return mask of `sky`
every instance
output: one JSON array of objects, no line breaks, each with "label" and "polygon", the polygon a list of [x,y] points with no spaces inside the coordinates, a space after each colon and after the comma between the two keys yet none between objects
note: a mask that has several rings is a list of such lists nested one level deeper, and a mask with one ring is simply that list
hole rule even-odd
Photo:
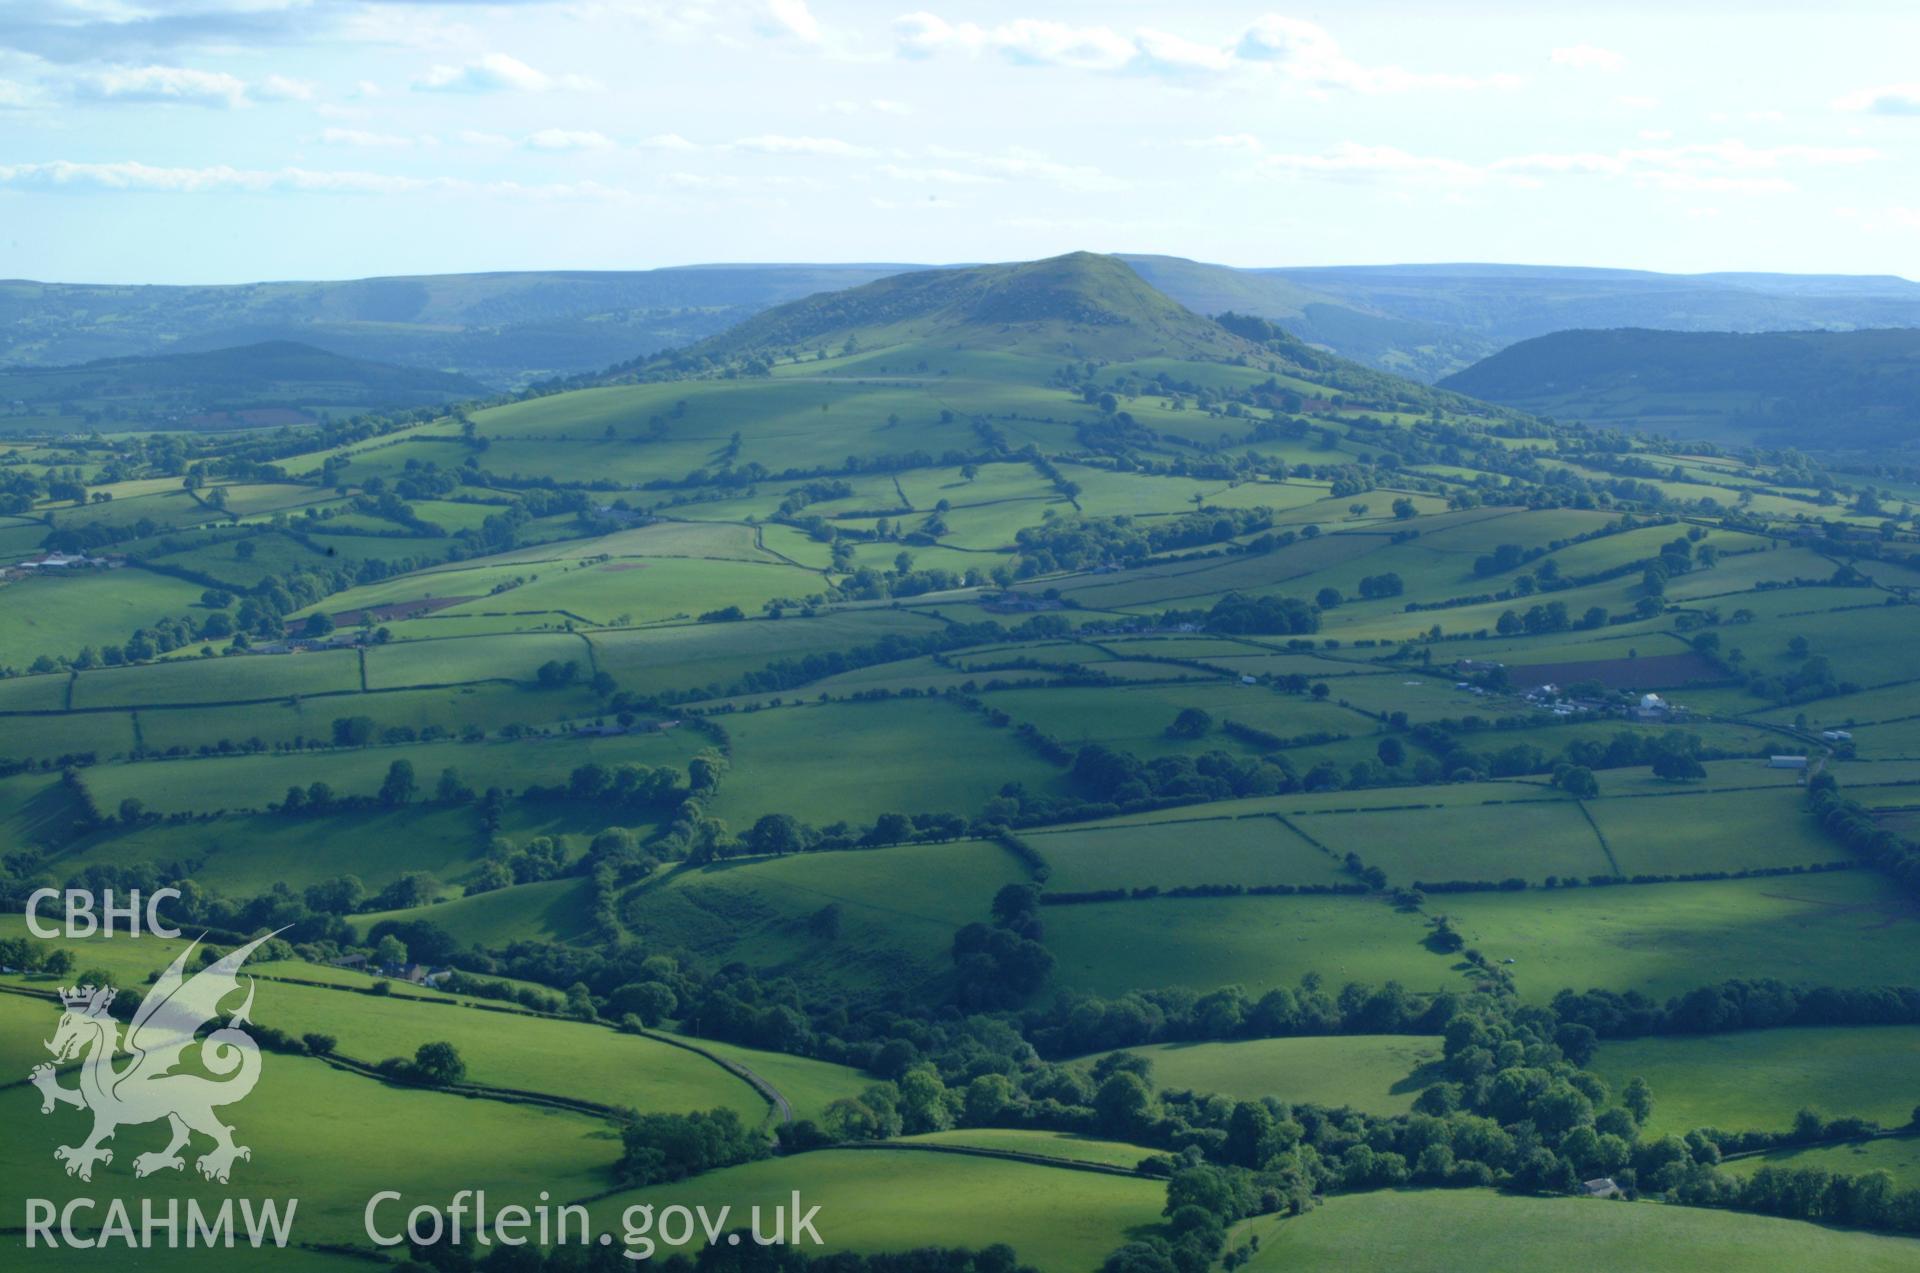
[{"label": "sky", "polygon": [[628,269],[722,261],[970,262],[1034,258],[1077,249],[1169,254],[1247,267],[1484,260],[1655,269],[1920,274],[1920,7],[1908,1],[1364,0],[1298,5],[1052,0],[516,0],[513,4],[363,0],[0,0],[0,276],[78,282],[195,283],[525,269]]}]

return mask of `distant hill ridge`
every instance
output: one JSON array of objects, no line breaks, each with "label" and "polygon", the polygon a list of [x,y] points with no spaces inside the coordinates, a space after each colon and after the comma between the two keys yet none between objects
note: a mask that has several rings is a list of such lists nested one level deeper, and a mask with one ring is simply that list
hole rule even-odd
[{"label": "distant hill ridge", "polygon": [[1038,261],[907,273],[777,306],[686,352],[716,358],[763,352],[795,352],[841,345],[850,338],[862,347],[948,340],[1067,357],[1135,358],[1156,355],[1214,358],[1254,353],[1258,347],[1168,298],[1117,257],[1078,252]]},{"label": "distant hill ridge", "polygon": [[58,413],[64,407],[113,412],[109,418],[133,424],[158,423],[174,415],[267,408],[385,410],[432,406],[489,395],[487,387],[463,374],[348,357],[293,341],[272,341],[208,351],[107,358],[65,367],[0,367],[0,402],[24,404],[30,413]]},{"label": "distant hill ridge", "polygon": [[1708,333],[1626,329],[1562,331],[1518,343],[1440,382],[1442,388],[1529,411],[1601,425],[1651,429],[1715,441],[1834,450],[1911,449],[1920,446],[1920,327],[1839,332]]}]

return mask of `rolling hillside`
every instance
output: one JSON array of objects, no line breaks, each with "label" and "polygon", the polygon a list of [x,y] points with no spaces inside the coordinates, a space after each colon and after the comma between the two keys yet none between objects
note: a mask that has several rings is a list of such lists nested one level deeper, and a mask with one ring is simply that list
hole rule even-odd
[{"label": "rolling hillside", "polygon": [[0,424],[24,429],[54,418],[71,424],[76,416],[95,424],[220,428],[292,423],[330,412],[407,409],[484,396],[487,388],[464,375],[348,357],[294,342],[277,341],[198,353],[104,359],[70,367],[0,368]]},{"label": "rolling hillside", "polygon": [[908,345],[1009,349],[1061,358],[1123,359],[1156,356],[1201,360],[1248,356],[1256,347],[1185,308],[1150,285],[1118,258],[1080,252],[1036,262],[904,273],[845,291],[819,295],[779,306],[685,352],[689,358],[846,353]]},{"label": "rolling hillside", "polygon": [[[1206,318],[1113,257],[1079,253],[1037,262],[907,273],[778,305],[694,347],[507,400],[291,429],[0,440],[0,909],[0,1120],[0,1176],[50,1200],[178,1187],[192,1196],[299,1196],[303,1268],[350,1270],[382,1254],[361,1223],[372,1192],[581,1200],[601,1227],[638,1207],[804,1198],[833,1248],[860,1256],[938,1243],[1009,1244],[1017,1255],[900,1257],[811,1268],[1055,1273],[1350,1264],[1542,1267],[1571,1233],[1595,1268],[1686,1268],[1663,1253],[1733,1249],[1741,1266],[1908,1268],[1920,1260],[1920,1205],[1908,1118],[1920,1029],[1915,783],[1920,780],[1920,688],[1911,657],[1920,548],[1914,473],[1752,463],[1495,406],[1315,350],[1226,295]],[[277,932],[254,960],[263,1076],[239,1123],[257,1150],[224,1185],[151,1167],[165,1129],[129,1124],[82,1177],[54,1157],[86,1124],[26,1083],[76,981],[139,994],[190,938],[32,937],[21,911],[37,889],[166,887],[165,919],[225,949]],[[189,1253],[209,1270],[262,1268],[249,1252]],[[513,1268],[579,1270],[578,1255],[525,1252]],[[1605,1177],[1638,1202],[1584,1198]]]},{"label": "rolling hillside", "polygon": [[1852,332],[1694,333],[1634,329],[1563,332],[1524,341],[1440,382],[1444,387],[1539,414],[1583,421],[1592,425],[1658,431],[1680,438],[1858,454],[1920,448],[1920,328]]},{"label": "rolling hillside", "polygon": [[[292,340],[354,357],[455,370],[501,390],[598,370],[637,356],[698,343],[774,305],[930,266],[897,264],[746,264],[689,266],[645,271],[564,271],[391,277],[342,281],[139,287],[0,281],[0,365],[53,366],[95,359]],[[1122,255],[1146,282],[1200,315],[1233,311],[1268,318],[1307,343],[1366,365],[1431,383],[1515,342],[1558,330],[1631,326],[1697,331],[1844,330],[1920,324],[1920,285],[1889,277],[1745,274],[1678,276],[1640,271],[1494,265],[1236,268],[1163,255]]]},{"label": "rolling hillside", "polygon": [[0,365],[55,366],[102,358],[214,349],[272,341],[297,341],[347,356],[458,371],[503,390],[540,378],[597,369],[642,352],[698,341],[771,304],[830,288],[850,286],[904,268],[884,265],[768,265],[701,266],[643,271],[569,271],[496,273],[196,286],[118,286],[0,280]]}]

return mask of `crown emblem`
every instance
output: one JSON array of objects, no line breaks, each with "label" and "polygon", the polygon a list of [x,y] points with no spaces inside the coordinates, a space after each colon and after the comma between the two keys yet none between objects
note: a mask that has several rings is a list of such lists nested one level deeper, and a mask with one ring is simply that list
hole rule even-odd
[{"label": "crown emblem", "polygon": [[63,1005],[69,1009],[89,1009],[96,1005],[103,1010],[110,1002],[116,993],[109,987],[95,987],[88,985],[64,989],[59,992]]}]

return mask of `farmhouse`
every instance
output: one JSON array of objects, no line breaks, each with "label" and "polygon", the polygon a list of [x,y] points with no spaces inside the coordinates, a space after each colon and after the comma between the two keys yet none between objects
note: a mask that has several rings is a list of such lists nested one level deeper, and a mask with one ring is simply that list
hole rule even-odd
[{"label": "farmhouse", "polygon": [[1603,1177],[1583,1182],[1583,1189],[1588,1197],[1603,1198],[1612,1198],[1622,1196],[1624,1192],[1611,1177]]},{"label": "farmhouse", "polygon": [[1662,719],[1670,712],[1670,705],[1656,693],[1650,692],[1642,696],[1634,714],[1641,719]]}]

